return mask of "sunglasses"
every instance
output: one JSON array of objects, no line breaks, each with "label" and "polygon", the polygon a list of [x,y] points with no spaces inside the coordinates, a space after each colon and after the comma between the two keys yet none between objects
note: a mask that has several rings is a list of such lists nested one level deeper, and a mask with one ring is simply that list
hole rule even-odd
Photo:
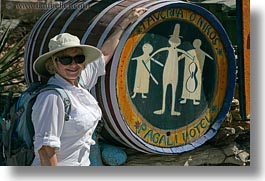
[{"label": "sunglasses", "polygon": [[67,65],[72,64],[73,60],[76,64],[82,64],[85,60],[85,56],[83,55],[75,55],[77,56],[71,57],[72,56],[59,57],[55,60],[59,61],[62,65]]}]

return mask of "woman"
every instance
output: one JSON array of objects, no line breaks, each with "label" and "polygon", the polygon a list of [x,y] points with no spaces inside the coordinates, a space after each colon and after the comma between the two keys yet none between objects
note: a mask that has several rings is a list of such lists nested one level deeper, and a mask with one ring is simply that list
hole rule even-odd
[{"label": "woman", "polygon": [[[97,83],[97,78],[105,73],[105,66],[110,60],[124,30],[129,24],[135,22],[139,16],[146,12],[146,8],[135,8],[132,13],[120,23],[119,28],[109,37],[100,50],[94,47],[87,45],[80,45],[80,41],[77,37],[67,33],[60,34],[51,39],[49,43],[49,52],[42,55],[35,60],[33,68],[38,75],[50,78],[48,83],[60,86],[65,90],[71,101],[71,110],[68,121],[64,121],[64,103],[56,91],[52,90],[42,92],[37,98],[32,110],[32,118],[35,131],[34,144],[35,158],[32,165],[36,166],[40,165],[45,166],[90,166],[89,155],[90,147],[94,142],[92,135],[102,114],[96,100],[86,89],[90,90]],[[82,87],[79,83],[79,78],[82,80]]]}]

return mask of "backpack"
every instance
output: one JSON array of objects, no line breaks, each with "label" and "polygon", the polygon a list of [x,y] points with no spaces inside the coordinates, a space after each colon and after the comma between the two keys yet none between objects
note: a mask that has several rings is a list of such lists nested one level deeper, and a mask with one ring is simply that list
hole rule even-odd
[{"label": "backpack", "polygon": [[34,83],[21,94],[18,99],[14,105],[7,108],[5,116],[2,117],[2,148],[5,165],[10,166],[30,166],[35,156],[34,153],[33,139],[34,135],[34,129],[33,124],[31,119],[32,107],[39,93],[49,90],[54,90],[58,92],[62,99],[64,103],[65,111],[65,121],[68,121],[71,108],[70,100],[64,89],[58,86],[49,84],[42,84],[38,82]]}]

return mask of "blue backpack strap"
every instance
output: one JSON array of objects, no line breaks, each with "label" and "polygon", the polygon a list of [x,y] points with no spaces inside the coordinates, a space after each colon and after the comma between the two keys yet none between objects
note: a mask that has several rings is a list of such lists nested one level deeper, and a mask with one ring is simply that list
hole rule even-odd
[{"label": "blue backpack strap", "polygon": [[43,88],[42,88],[40,92],[46,91],[49,90],[54,90],[58,92],[62,99],[64,103],[65,111],[65,121],[68,121],[69,119],[69,117],[71,109],[71,104],[70,99],[65,90],[59,86],[50,84],[48,84]]},{"label": "blue backpack strap", "polygon": [[78,78],[78,83],[82,86],[80,87],[85,88],[85,84],[83,79],[80,75]]}]

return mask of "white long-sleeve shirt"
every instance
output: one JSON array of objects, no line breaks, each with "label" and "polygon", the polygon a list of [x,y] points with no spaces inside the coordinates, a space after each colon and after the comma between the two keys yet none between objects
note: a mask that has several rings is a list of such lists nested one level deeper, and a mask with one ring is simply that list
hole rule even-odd
[{"label": "white long-sleeve shirt", "polygon": [[37,151],[44,145],[52,147],[57,149],[57,153],[58,166],[89,166],[90,164],[89,158],[90,146],[96,143],[92,139],[92,135],[96,127],[98,122],[101,118],[102,114],[101,110],[96,100],[86,89],[90,90],[97,82],[98,77],[105,74],[105,65],[102,57],[98,61],[88,64],[81,74],[82,79],[84,83],[85,89],[79,85],[76,87],[72,85],[60,76],[56,74],[49,79],[48,83],[60,86],[65,90],[71,101],[71,109],[68,121],[65,121],[64,103],[59,94],[54,90],[44,91],[38,96],[33,106],[32,119],[35,131],[34,142],[34,146],[35,158],[32,164],[34,166],[40,166],[40,159]]}]

